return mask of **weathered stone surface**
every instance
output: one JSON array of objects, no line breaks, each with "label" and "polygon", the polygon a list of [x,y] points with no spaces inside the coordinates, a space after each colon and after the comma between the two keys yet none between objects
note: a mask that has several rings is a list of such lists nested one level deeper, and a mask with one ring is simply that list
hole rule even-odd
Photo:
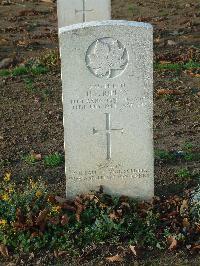
[{"label": "weathered stone surface", "polygon": [[109,20],[111,17],[111,0],[58,0],[57,6],[58,20],[58,27],[64,27],[73,24],[85,22],[94,21]]},{"label": "weathered stone surface", "polygon": [[152,25],[143,23],[120,21],[106,21],[102,22],[93,22],[74,25],[60,29],[60,39],[62,70],[63,96],[65,138],[66,163],[67,197],[73,197],[80,193],[98,189],[100,185],[104,186],[104,191],[111,194],[132,196],[136,198],[147,199],[152,197],[154,192],[153,169],[153,138],[152,134],[153,114],[153,73]]}]

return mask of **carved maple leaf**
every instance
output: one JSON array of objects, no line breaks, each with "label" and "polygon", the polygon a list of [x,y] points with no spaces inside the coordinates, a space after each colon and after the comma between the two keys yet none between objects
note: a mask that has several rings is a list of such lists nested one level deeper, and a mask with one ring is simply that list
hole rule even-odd
[{"label": "carved maple leaf", "polygon": [[114,41],[111,43],[106,43],[99,40],[97,40],[94,50],[92,54],[88,56],[89,60],[89,62],[88,66],[93,69],[94,72],[97,76],[102,77],[111,77],[111,74],[112,70],[119,70],[123,69],[123,66],[127,63],[127,59],[124,56],[125,49],[124,48],[120,48],[118,41]]}]

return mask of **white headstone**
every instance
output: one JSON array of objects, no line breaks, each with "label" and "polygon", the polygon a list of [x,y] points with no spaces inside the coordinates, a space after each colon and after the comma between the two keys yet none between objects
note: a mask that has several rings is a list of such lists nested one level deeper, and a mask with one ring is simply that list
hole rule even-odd
[{"label": "white headstone", "polygon": [[93,190],[97,190],[99,186],[103,186],[105,193],[129,196],[142,199],[150,199],[154,193],[153,162],[153,136],[152,132],[153,116],[153,71],[152,26],[147,23],[119,21],[104,21],[102,22],[93,22],[74,25],[60,29],[60,38],[62,69],[65,150],[66,154],[65,163],[66,161],[67,196],[70,197]]},{"label": "white headstone", "polygon": [[96,21],[107,20],[111,19],[111,0],[58,0],[57,3],[58,23],[58,27],[64,27],[73,24],[92,21]]}]

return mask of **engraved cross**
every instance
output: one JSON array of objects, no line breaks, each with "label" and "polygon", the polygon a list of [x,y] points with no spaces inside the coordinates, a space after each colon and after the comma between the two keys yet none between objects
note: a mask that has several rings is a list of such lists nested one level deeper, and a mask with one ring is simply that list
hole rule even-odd
[{"label": "engraved cross", "polygon": [[90,12],[95,11],[93,9],[87,10],[86,7],[86,0],[82,0],[83,2],[83,8],[84,9],[80,10],[75,9],[75,14],[82,12],[83,14],[83,22],[86,22],[86,12]]},{"label": "engraved cross", "polygon": [[[106,129],[105,133],[106,131],[107,147],[107,160],[110,160],[111,158],[112,146],[111,139],[111,135],[112,131],[121,131],[122,134],[124,130],[123,128],[117,129],[119,128],[112,128],[111,125],[111,117],[110,113],[106,113],[105,116],[106,114]],[[98,130],[94,128],[93,129],[93,134],[96,134],[103,130]]]}]

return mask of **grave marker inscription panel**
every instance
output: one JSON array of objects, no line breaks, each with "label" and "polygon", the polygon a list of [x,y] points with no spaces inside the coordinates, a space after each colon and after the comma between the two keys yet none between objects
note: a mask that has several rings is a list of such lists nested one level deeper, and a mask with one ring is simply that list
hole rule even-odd
[{"label": "grave marker inscription panel", "polygon": [[102,185],[106,193],[129,196],[142,199],[148,199],[152,197],[154,192],[153,169],[153,136],[152,132],[153,116],[153,72],[152,25],[143,23],[120,21],[106,21],[102,22],[93,22],[74,25],[60,29],[60,39],[62,70],[63,98],[66,164],[67,192],[67,197],[73,197],[78,194],[98,189]]},{"label": "grave marker inscription panel", "polygon": [[57,3],[58,25],[59,28],[67,26],[73,24],[91,21],[96,21],[107,20],[111,19],[111,0],[58,0]]}]

